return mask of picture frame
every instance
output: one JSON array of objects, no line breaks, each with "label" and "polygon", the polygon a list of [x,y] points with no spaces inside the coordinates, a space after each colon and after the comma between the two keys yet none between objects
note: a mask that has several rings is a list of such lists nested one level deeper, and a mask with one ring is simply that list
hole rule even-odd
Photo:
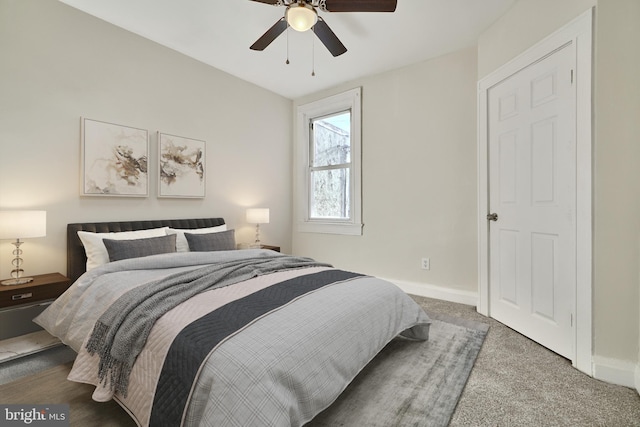
[{"label": "picture frame", "polygon": [[81,195],[86,196],[149,197],[149,176],[148,172],[149,146],[148,130],[85,118],[81,118]]},{"label": "picture frame", "polygon": [[158,198],[205,198],[206,170],[205,164],[206,160],[206,142],[201,140],[158,132]]}]

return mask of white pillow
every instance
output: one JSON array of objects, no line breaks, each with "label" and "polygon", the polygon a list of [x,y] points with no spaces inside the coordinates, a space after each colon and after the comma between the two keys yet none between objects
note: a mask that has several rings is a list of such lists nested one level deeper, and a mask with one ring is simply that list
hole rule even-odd
[{"label": "white pillow", "polygon": [[119,240],[127,240],[154,237],[167,236],[168,227],[164,227],[154,229],[120,232],[98,233],[82,231],[78,231],[77,233],[84,247],[87,258],[86,271],[87,271],[109,262],[109,256],[106,248],[102,240],[105,238]]},{"label": "white pillow", "polygon": [[189,252],[189,246],[186,238],[184,235],[185,232],[193,234],[206,234],[210,233],[227,231],[227,224],[222,225],[208,228],[192,229],[179,229],[167,228],[167,235],[176,234],[176,252]]}]

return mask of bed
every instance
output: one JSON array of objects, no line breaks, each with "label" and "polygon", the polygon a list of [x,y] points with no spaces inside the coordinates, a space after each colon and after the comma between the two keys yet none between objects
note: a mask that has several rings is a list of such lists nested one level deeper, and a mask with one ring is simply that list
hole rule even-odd
[{"label": "bed", "polygon": [[[395,285],[377,278],[343,270],[305,257],[295,257],[263,249],[235,250],[235,241],[223,218],[206,218],[125,222],[75,223],[67,226],[68,275],[75,283],[34,321],[78,353],[68,380],[95,385],[92,398],[97,401],[116,400],[140,426],[302,426],[333,403],[364,366],[394,337],[416,340],[428,339],[430,320],[421,308]],[[108,260],[94,263],[98,246]]]}]

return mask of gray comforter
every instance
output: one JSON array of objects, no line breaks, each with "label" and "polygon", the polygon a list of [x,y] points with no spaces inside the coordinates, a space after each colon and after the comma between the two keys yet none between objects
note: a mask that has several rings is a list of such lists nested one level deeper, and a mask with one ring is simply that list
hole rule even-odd
[{"label": "gray comforter", "polygon": [[[188,393],[187,403],[180,418],[183,425],[237,426],[277,426],[302,425],[331,404],[355,376],[392,338],[401,333],[409,338],[424,339],[428,337],[429,318],[415,302],[391,283],[373,277],[349,276],[296,297],[247,323],[215,344],[201,365]],[[162,402],[172,397],[157,396],[158,385],[172,345],[184,330],[197,321],[237,301],[296,280],[329,271],[330,267],[312,267],[281,271],[250,278],[235,284],[197,294],[159,317],[131,370],[128,393],[126,397],[101,384],[98,375],[99,357],[91,356],[84,348],[97,319],[121,296],[132,289],[182,271],[192,270],[224,261],[263,256],[270,252],[249,250],[212,253],[191,253],[163,255],[111,263],[85,274],[68,291],[37,318],[36,322],[79,352],[68,379],[97,385],[93,397],[98,402],[115,398],[140,425],[149,425],[154,409],[154,400]]]},{"label": "gray comforter", "polygon": [[86,347],[90,355],[96,354],[100,357],[99,378],[112,389],[126,396],[130,372],[156,320],[171,309],[198,293],[226,286],[261,275],[289,269],[296,269],[330,265],[316,262],[312,259],[288,256],[269,252],[253,257],[216,263],[188,271],[179,272],[132,289],[123,295],[97,320]]}]

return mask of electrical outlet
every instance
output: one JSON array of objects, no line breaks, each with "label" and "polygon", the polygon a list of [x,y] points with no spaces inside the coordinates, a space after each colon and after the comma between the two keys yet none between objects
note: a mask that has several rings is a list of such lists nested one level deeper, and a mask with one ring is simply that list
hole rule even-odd
[{"label": "electrical outlet", "polygon": [[425,270],[430,270],[430,259],[428,258],[422,258],[421,261],[421,268]]}]

